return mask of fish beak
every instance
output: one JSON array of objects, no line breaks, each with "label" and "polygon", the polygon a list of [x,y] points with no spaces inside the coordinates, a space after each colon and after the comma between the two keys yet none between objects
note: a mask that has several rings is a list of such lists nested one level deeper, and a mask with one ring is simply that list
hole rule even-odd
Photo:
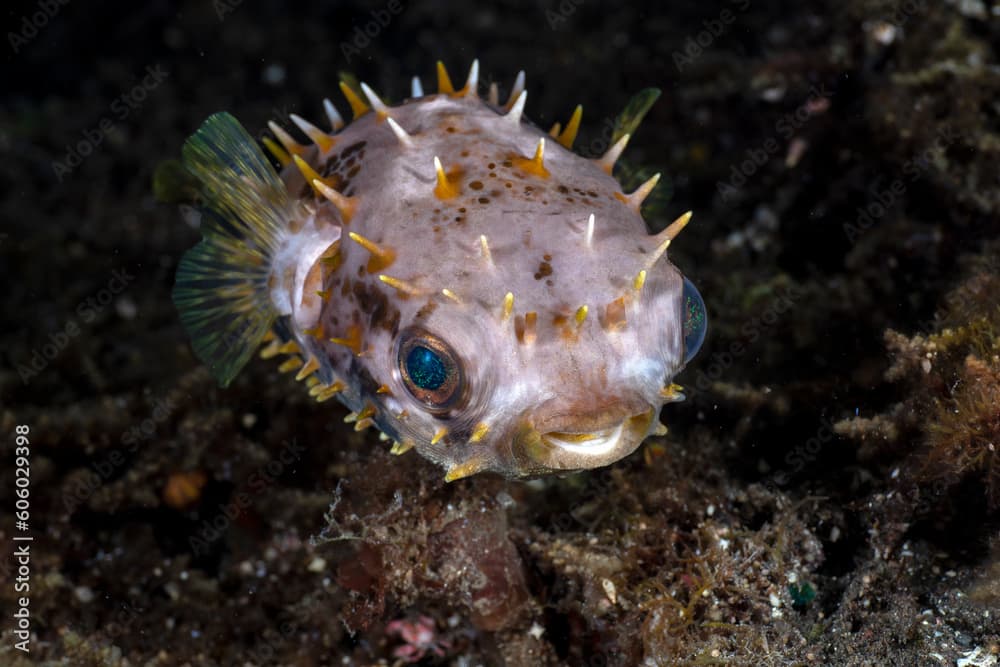
[{"label": "fish beak", "polygon": [[655,411],[651,408],[644,412],[619,418],[602,427],[595,428],[589,423],[588,428],[574,429],[570,423],[557,430],[540,431],[531,424],[524,424],[514,437],[512,444],[512,452],[522,475],[527,476],[549,472],[591,469],[608,465],[632,453],[650,433]]}]

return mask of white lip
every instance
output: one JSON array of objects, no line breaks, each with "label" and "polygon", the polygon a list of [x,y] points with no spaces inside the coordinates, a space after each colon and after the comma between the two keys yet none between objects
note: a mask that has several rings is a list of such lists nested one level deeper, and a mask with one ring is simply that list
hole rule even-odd
[{"label": "white lip", "polygon": [[543,438],[546,442],[567,452],[583,456],[600,456],[612,452],[616,447],[622,435],[625,422],[621,422],[614,427],[590,434],[582,434],[570,440],[571,434],[553,433],[544,434]]}]

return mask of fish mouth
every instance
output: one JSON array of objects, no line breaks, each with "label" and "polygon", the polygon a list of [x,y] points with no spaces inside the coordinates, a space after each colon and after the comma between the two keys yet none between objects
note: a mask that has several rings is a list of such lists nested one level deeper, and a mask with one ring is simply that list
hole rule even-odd
[{"label": "fish mouth", "polygon": [[594,432],[576,433],[557,431],[543,434],[542,439],[547,443],[568,452],[584,456],[597,456],[612,451],[618,444],[626,427],[624,421],[612,427]]},{"label": "fish mouth", "polygon": [[568,424],[559,430],[541,432],[532,426],[523,427],[514,439],[513,446],[515,455],[521,460],[521,467],[532,473],[591,469],[611,464],[633,452],[649,433],[655,410],[651,408],[643,412],[618,418],[604,426],[589,423],[578,431]]}]

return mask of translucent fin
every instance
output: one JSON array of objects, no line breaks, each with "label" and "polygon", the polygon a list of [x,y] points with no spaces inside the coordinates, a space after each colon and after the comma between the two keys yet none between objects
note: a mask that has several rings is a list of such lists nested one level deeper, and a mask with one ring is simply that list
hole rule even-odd
[{"label": "translucent fin", "polygon": [[222,386],[227,386],[251,357],[275,321],[277,313],[269,297],[268,281],[273,257],[285,233],[291,204],[285,187],[254,140],[229,113],[217,113],[208,118],[182,149],[184,167],[199,181],[203,208],[202,241],[184,255],[178,268],[173,297],[196,354],[210,369]]},{"label": "translucent fin", "polygon": [[618,141],[625,135],[634,135],[644,117],[661,94],[661,90],[656,88],[647,88],[642,90],[633,97],[616,119],[611,140],[613,144]]},{"label": "translucent fin", "polygon": [[198,198],[198,185],[180,161],[171,159],[159,163],[155,169],[153,177],[153,192],[157,201],[164,203],[174,203],[193,204]]}]

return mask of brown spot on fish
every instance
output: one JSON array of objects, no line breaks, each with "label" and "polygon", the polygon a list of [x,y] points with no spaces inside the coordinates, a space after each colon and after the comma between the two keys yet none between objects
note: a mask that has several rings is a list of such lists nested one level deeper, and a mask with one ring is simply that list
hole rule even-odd
[{"label": "brown spot on fish", "polygon": [[438,307],[438,303],[433,300],[429,300],[416,314],[415,319],[419,320],[428,318]]},{"label": "brown spot on fish", "polygon": [[[547,261],[542,261],[534,275],[535,280],[540,280],[545,277],[552,275],[553,270],[551,264]],[[546,257],[551,258],[548,254]]]}]

